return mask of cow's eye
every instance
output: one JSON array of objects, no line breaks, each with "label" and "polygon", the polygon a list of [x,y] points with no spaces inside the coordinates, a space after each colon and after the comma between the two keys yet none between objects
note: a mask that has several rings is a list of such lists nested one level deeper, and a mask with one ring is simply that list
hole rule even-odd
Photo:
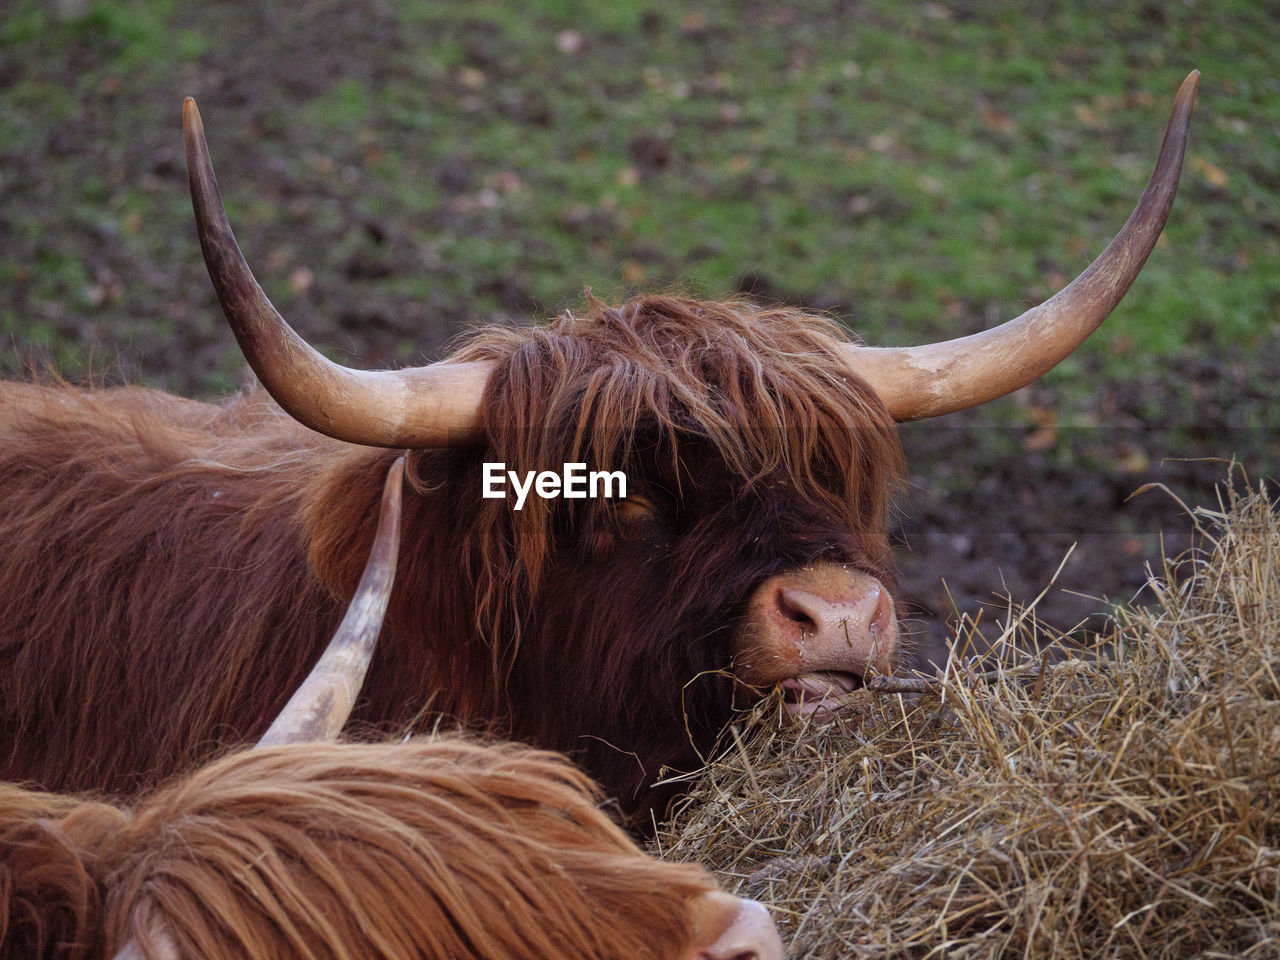
[{"label": "cow's eye", "polygon": [[623,525],[652,522],[656,517],[656,510],[652,501],[645,497],[637,495],[632,495],[623,500],[618,501],[614,509],[617,520]]}]

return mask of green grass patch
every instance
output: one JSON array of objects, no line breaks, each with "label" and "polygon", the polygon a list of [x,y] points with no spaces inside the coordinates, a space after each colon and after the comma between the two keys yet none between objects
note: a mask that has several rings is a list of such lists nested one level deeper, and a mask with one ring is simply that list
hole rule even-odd
[{"label": "green grass patch", "polygon": [[[1149,172],[1174,90],[1192,66],[1205,76],[1181,189],[1164,242],[1090,355],[1108,377],[1142,376],[1189,349],[1248,347],[1280,332],[1280,85],[1273,66],[1280,26],[1249,2],[1155,7],[1140,0],[1029,11],[1010,0],[975,7],[868,0],[855,6],[740,3],[705,9],[672,2],[406,2],[355,15],[331,0],[272,10],[184,7],[171,0],[100,0],[81,19],[57,23],[36,0],[21,0],[0,29],[4,54],[23,69],[0,94],[0,190],[15,189],[9,228],[110,232],[127,221],[137,227],[112,265],[132,295],[93,307],[99,326],[167,270],[184,285],[200,275],[182,202],[181,158],[154,159],[176,145],[175,103],[193,82],[202,95],[231,216],[281,297],[327,321],[315,295],[288,287],[300,265],[322,278],[315,290],[356,301],[351,310],[404,314],[405,298],[421,296],[445,325],[571,304],[586,284],[607,297],[659,286],[723,297],[749,281],[767,295],[830,307],[870,341],[897,345],[974,330],[1044,298],[1085,266],[1124,222]],[[15,308],[69,293],[63,266],[48,266],[29,238]],[[1069,406],[1092,402],[1069,376],[1049,375]],[[195,296],[185,287],[155,292],[161,314]],[[68,142],[67,128],[87,121],[92,143]],[[91,282],[102,251],[80,257]]]}]

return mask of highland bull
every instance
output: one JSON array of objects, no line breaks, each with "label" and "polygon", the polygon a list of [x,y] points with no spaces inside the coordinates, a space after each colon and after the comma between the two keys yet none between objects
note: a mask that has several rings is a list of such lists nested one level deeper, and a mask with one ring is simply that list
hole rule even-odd
[{"label": "highland bull", "polygon": [[0,960],[229,960],[246,957],[285,960],[595,960],[649,957],[653,960],[781,960],[782,944],[763,906],[725,894],[702,868],[650,859],[600,808],[597,788],[561,756],[512,744],[484,744],[452,736],[383,744],[335,744],[375,645],[395,569],[403,462],[389,471],[374,547],[351,607],[328,648],[256,748],[226,756],[150,794],[122,806],[0,784]]},{"label": "highland bull", "polygon": [[[386,465],[408,448],[407,542],[380,647],[355,718],[365,729],[396,730],[439,715],[574,755],[629,807],[638,807],[661,765],[690,763],[740,704],[776,686],[798,714],[826,706],[902,657],[885,520],[902,461],[894,422],[941,415],[988,401],[1030,383],[1073,351],[1118,304],[1157,241],[1176,191],[1199,74],[1192,73],[1179,91],[1154,172],[1130,220],[1101,255],[1059,294],[1004,325],[957,340],[912,348],[874,349],[852,343],[833,322],[794,309],[651,295],[614,307],[592,300],[584,316],[566,314],[543,327],[483,330],[444,363],[400,371],[364,372],[331,364],[287,327],[255,281],[227,225],[194,102],[183,110],[191,188],[202,250],[223,311],[264,388],[212,406],[141,389],[78,391],[9,385],[0,408],[0,772],[55,788],[132,789],[199,762],[216,744],[255,738],[314,661],[358,575]],[[628,477],[627,499],[529,499],[522,507],[480,494],[485,463],[503,463],[519,476],[575,464]]]}]

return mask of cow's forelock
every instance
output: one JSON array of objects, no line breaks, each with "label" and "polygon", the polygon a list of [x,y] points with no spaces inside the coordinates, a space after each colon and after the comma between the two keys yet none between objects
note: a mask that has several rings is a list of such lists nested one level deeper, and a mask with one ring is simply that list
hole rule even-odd
[{"label": "cow's forelock", "polygon": [[832,320],[787,307],[764,308],[745,301],[713,302],[663,296],[641,298],[615,308],[592,299],[586,316],[567,315],[534,330],[492,329],[482,331],[455,359],[499,361],[485,394],[485,416],[494,455],[523,462],[516,469],[557,469],[565,461],[594,462],[613,470],[625,464],[638,437],[646,428],[662,432],[667,455],[675,458],[685,437],[701,436],[716,449],[737,485],[758,484],[784,474],[799,497],[839,513],[853,504],[861,522],[883,524],[889,490],[902,468],[894,424],[873,390],[849,370],[842,348],[849,340]]}]

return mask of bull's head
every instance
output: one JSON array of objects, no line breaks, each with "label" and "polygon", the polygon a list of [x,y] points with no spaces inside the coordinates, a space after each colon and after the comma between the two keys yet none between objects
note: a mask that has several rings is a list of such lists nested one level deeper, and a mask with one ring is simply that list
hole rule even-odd
[{"label": "bull's head", "polygon": [[[809,339],[785,339],[779,311],[756,311],[762,335],[749,349],[770,352],[780,365],[751,371],[749,355],[738,354],[732,376],[708,375],[703,396],[688,395],[663,426],[679,434],[683,415],[690,425],[674,471],[645,478],[650,493],[627,508],[641,524],[637,538],[644,539],[646,513],[693,514],[683,535],[686,553],[663,554],[676,564],[669,576],[688,576],[699,534],[698,522],[718,523],[717,534],[750,560],[735,568],[744,579],[729,600],[733,622],[724,630],[736,678],[758,689],[780,684],[799,713],[807,712],[874,672],[889,672],[900,649],[897,615],[886,581],[882,488],[867,495],[867,503],[839,505],[841,496],[861,496],[848,474],[858,467],[892,474],[892,465],[871,462],[877,450],[897,450],[891,423],[941,415],[987,402],[1028,384],[1065,358],[1099,326],[1128,290],[1157,241],[1175,197],[1199,75],[1193,71],[1179,90],[1154,172],[1129,220],[1101,255],[1056,296],[1000,326],[964,338],[909,348],[873,348],[836,340],[828,326]],[[397,371],[366,372],[335,365],[296,336],[265,296],[239,252],[220,201],[197,107],[187,99],[184,114],[188,166],[201,245],[221,306],[258,378],[288,413],[313,429],[351,443],[397,448],[431,448],[492,443],[504,426],[491,421],[494,371],[509,382],[512,355],[473,350],[452,361]],[[744,418],[751,429],[765,416],[780,430],[804,430],[823,439],[785,444],[773,461],[734,464],[697,410],[712,407],[718,424]],[[826,396],[817,407],[779,400],[793,385],[770,382],[770,372],[784,369],[809,377]],[[614,388],[584,375],[576,393],[578,432],[591,435],[594,399]],[[802,509],[786,511],[787,493],[770,500],[769,485],[784,487],[798,475],[823,495],[800,497]],[[697,315],[703,305],[657,297],[645,305],[662,325],[678,310]],[[634,310],[597,311],[593,329],[635,323]],[[832,443],[831,426],[842,422],[859,434]],[[688,361],[677,345],[660,360],[670,367]],[[651,465],[673,451],[657,435]],[[744,327],[722,335],[739,343],[754,335]],[[718,347],[710,343],[698,363],[707,366]],[[557,328],[577,336],[571,317]],[[679,389],[663,384],[663,404]],[[688,479],[703,504],[692,504]],[[631,619],[643,621],[648,611],[636,610]],[[646,442],[641,422],[636,442]]]}]

